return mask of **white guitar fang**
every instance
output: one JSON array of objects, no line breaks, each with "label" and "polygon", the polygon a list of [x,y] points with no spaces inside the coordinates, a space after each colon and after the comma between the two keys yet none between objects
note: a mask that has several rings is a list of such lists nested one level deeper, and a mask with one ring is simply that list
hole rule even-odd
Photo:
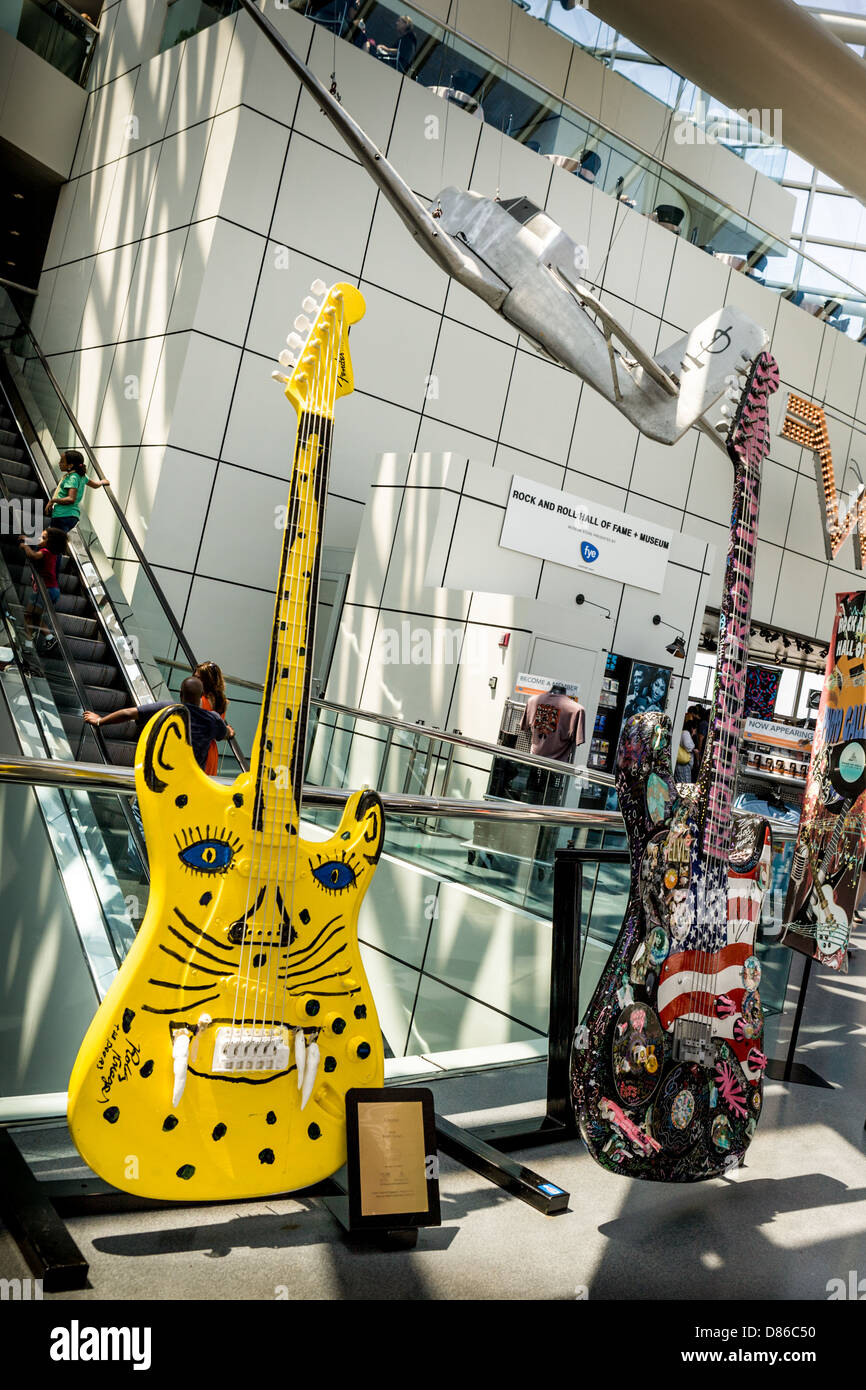
[{"label": "white guitar fang", "polygon": [[314,1040],[306,1049],[306,1061],[304,1081],[302,1092],[300,1109],[303,1111],[310,1098],[316,1082],[320,1058],[320,1053],[318,1045]]},{"label": "white guitar fang", "polygon": [[302,1089],[304,1080],[306,1059],[306,1045],[305,1036],[303,1030],[299,1029],[294,1033],[295,1057],[297,1072],[297,1080],[298,1090]]}]

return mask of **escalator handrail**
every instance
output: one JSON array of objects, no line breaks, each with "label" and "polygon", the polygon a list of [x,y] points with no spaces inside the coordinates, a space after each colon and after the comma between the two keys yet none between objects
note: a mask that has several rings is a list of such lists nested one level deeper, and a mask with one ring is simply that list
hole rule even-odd
[{"label": "escalator handrail", "polygon": [[[125,536],[144,572],[161,609],[181,650],[189,663],[191,672],[198,663],[193,652],[143,551],[109,483],[108,487],[103,489]],[[84,432],[53,371],[32,331],[15,304],[11,301],[18,316],[21,329],[25,334],[37,357],[74,432],[76,438],[97,477],[102,481],[108,481]],[[235,739],[231,738],[228,742],[241,769],[246,767],[245,759]]]},{"label": "escalator handrail", "polygon": [[[469,819],[594,827],[614,830],[623,829],[624,823],[620,812],[556,807],[518,802],[494,801],[473,801],[402,794],[381,793],[385,812],[397,815],[425,815],[447,819]],[[7,757],[0,758],[0,783],[70,787],[79,789],[112,791],[131,796],[135,793],[135,774],[132,768],[41,759]],[[352,794],[349,790],[304,785],[302,803],[320,809],[341,809]],[[795,841],[798,827],[773,823],[772,836],[781,841]],[[224,786],[232,785],[235,779],[230,776],[211,779]]]}]

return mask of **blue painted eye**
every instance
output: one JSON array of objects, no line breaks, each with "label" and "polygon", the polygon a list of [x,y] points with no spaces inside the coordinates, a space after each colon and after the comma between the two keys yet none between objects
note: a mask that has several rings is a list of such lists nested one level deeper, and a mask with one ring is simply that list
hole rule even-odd
[{"label": "blue painted eye", "polygon": [[335,892],[345,891],[356,883],[356,872],[349,863],[341,860],[324,862],[312,868],[313,875],[321,885],[330,891]]},{"label": "blue painted eye", "polygon": [[209,874],[223,873],[227,871],[234,857],[234,851],[230,844],[217,839],[207,839],[194,842],[179,852],[179,857],[186,866],[198,872]]}]

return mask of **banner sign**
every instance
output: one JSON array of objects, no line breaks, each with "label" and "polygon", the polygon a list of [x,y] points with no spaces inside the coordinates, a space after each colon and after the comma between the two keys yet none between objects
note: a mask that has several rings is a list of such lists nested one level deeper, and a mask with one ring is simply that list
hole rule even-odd
[{"label": "banner sign", "polygon": [[554,684],[561,684],[566,695],[576,700],[580,693],[580,685],[566,682],[558,682],[553,679],[545,677],[539,677],[530,673],[519,673],[514,689],[515,693],[530,695],[548,692]]},{"label": "banner sign", "polygon": [[499,542],[501,547],[537,557],[657,593],[663,590],[673,531],[549,487],[514,474]]},{"label": "banner sign", "polygon": [[817,721],[799,831],[784,910],[784,944],[816,959],[833,969],[847,974],[847,949],[853,914],[859,895],[866,839],[866,676],[863,669],[866,650],[866,591],[837,594],[836,614]]},{"label": "banner sign", "polygon": [[784,723],[754,718],[746,718],[744,726],[743,739],[748,742],[773,744],[800,752],[813,741],[813,730],[789,725]]}]

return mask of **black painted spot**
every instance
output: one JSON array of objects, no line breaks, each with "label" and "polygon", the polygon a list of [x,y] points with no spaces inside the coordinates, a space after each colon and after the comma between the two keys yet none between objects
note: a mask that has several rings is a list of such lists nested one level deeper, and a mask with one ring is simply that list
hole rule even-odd
[{"label": "black painted spot", "polygon": [[218,1123],[212,1131],[212,1137],[214,1141],[218,1141],[225,1135],[227,1128],[224,1123]]},{"label": "black painted spot", "polygon": [[327,1056],[324,1061],[324,1071],[328,1073],[335,1071],[337,1065],[335,1057]]},{"label": "black painted spot", "polygon": [[339,1017],[333,1021],[332,1028],[335,1034],[342,1034],[346,1026],[346,1021]]},{"label": "black painted spot", "polygon": [[212,893],[206,891],[199,900],[199,904],[203,906],[207,906],[212,899]]},{"label": "black painted spot", "polygon": [[341,839],[345,841],[351,838],[350,832],[346,831],[341,835]]},{"label": "black painted spot", "polygon": [[236,807],[242,807],[244,800],[243,795],[239,793],[235,793],[232,798],[233,802]]},{"label": "black painted spot", "polygon": [[265,964],[267,958],[265,954],[258,953],[253,957],[252,964],[254,968],[259,968]]},{"label": "black painted spot", "polygon": [[319,1000],[309,999],[305,1006],[306,1013],[310,1016],[314,1016],[319,1013],[320,1007]]},{"label": "black painted spot", "polygon": [[290,673],[288,666],[281,669],[281,678],[287,679]]},{"label": "black painted spot", "polygon": [[261,1164],[273,1164],[275,1160],[274,1151],[268,1148],[266,1148],[259,1152],[258,1157]]},{"label": "black painted spot", "polygon": [[299,920],[305,925],[309,924],[310,919],[310,915],[307,909],[302,909],[299,913]]},{"label": "black painted spot", "polygon": [[269,739],[267,739],[265,745],[268,752],[272,752],[273,746],[272,741]]},{"label": "black painted spot", "polygon": [[269,769],[269,774],[270,780],[275,781],[278,774],[274,768]]},{"label": "black painted spot", "polygon": [[154,1064],[152,1058],[144,1063],[140,1070],[140,1076],[145,1079],[150,1077],[153,1074]]},{"label": "black painted spot", "polygon": [[280,631],[285,631],[287,626],[286,622],[284,621],[280,623],[279,628],[280,626]]},{"label": "black painted spot", "polygon": [[135,1011],[131,1009],[127,1008],[124,1012],[122,1020],[122,1029],[125,1034],[128,1033],[135,1015]]},{"label": "black painted spot", "polygon": [[366,1005],[360,1004],[354,1008],[354,1015],[356,1019],[365,1019],[367,1015]]},{"label": "black painted spot", "polygon": [[195,1167],[190,1164],[183,1164],[177,1171],[177,1176],[183,1180],[188,1180],[195,1174]]},{"label": "black painted spot", "polygon": [[298,653],[302,656],[306,654],[306,650],[303,646],[298,648]]},{"label": "black painted spot", "polygon": [[187,795],[183,794],[176,797],[175,802],[176,806],[182,808],[187,805],[188,799]]},{"label": "black painted spot", "polygon": [[290,720],[293,716],[293,712],[288,708],[285,712],[285,717]]},{"label": "black painted spot", "polygon": [[360,1059],[365,1059],[370,1055],[371,1047],[369,1043],[365,1042],[361,1042],[357,1048],[357,1054]]},{"label": "black painted spot", "polygon": [[308,1134],[311,1139],[314,1140],[318,1139],[321,1135],[321,1129],[317,1123],[313,1122],[308,1127]]},{"label": "black painted spot", "polygon": [[270,1125],[275,1124],[277,1118],[275,1112],[269,1111],[266,1116],[266,1123]]},{"label": "black painted spot", "polygon": [[178,1125],[178,1121],[177,1117],[173,1115],[168,1115],[162,1125],[163,1131],[171,1131]]},{"label": "black painted spot", "polygon": [[104,1120],[110,1124],[115,1124],[119,1116],[119,1108],[116,1106],[110,1106],[103,1113]]}]

